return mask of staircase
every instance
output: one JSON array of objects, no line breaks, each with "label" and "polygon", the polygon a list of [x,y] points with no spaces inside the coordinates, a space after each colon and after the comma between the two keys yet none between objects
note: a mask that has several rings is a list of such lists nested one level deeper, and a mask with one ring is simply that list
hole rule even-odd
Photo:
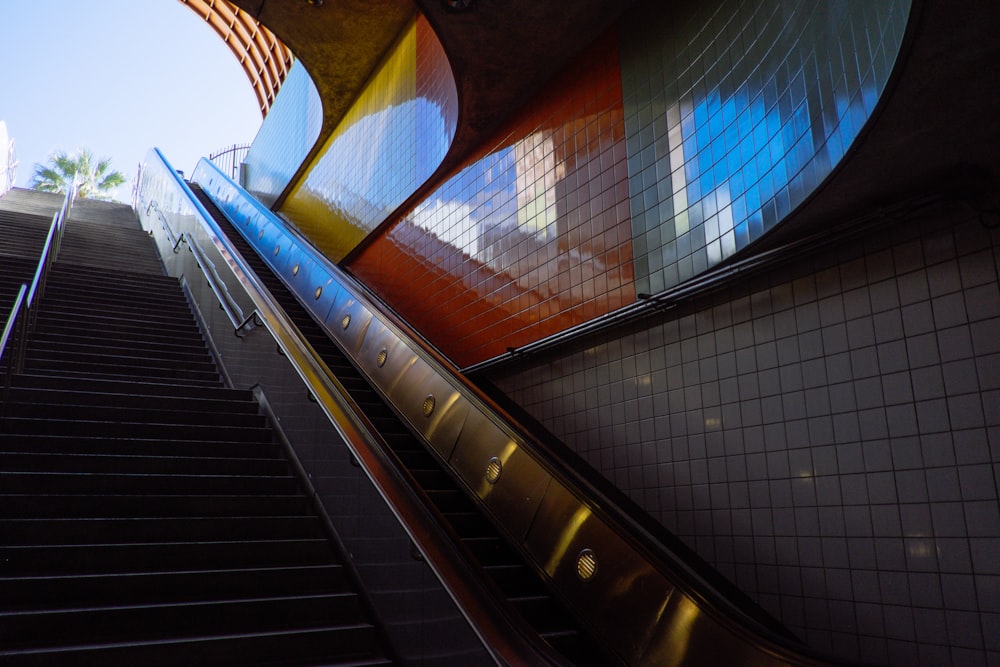
[{"label": "staircase", "polygon": [[[249,392],[224,388],[177,280],[164,276],[153,246],[128,206],[77,201],[43,299],[23,374],[16,375],[0,418],[0,665],[89,665],[272,664],[387,665],[392,663],[351,573],[310,504]],[[0,231],[17,242],[0,241],[0,305],[9,308],[11,285],[32,272],[38,226],[43,237],[50,218],[32,212],[37,201],[22,192],[0,207]]]}]

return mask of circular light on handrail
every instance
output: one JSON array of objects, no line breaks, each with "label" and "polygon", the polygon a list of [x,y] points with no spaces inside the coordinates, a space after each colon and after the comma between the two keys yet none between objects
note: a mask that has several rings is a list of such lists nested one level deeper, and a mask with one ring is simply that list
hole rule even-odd
[{"label": "circular light on handrail", "polygon": [[258,235],[258,240],[261,240],[263,237],[265,233],[265,230],[263,229],[262,228]]},{"label": "circular light on handrail", "polygon": [[320,297],[323,291],[322,286],[319,286],[315,289],[314,294],[314,298],[318,300]]},{"label": "circular light on handrail", "polygon": [[428,395],[424,400],[422,406],[422,412],[425,417],[430,417],[434,411],[435,405],[435,399],[433,395]]},{"label": "circular light on handrail", "polygon": [[293,276],[297,276],[298,273],[300,269],[300,265],[296,264],[293,268],[292,272]]},{"label": "circular light on handrail", "polygon": [[351,322],[351,314],[347,314],[343,317],[342,322],[342,328],[346,330],[349,326]]},{"label": "circular light on handrail", "polygon": [[387,349],[383,348],[377,355],[376,363],[379,368],[383,367],[387,360],[388,353]]},{"label": "circular light on handrail", "polygon": [[280,245],[279,245],[275,247],[273,252],[274,256],[277,256],[279,254],[280,250]]},{"label": "circular light on handrail", "polygon": [[485,477],[488,483],[495,484],[499,481],[502,473],[502,464],[499,458],[494,456],[490,458],[485,473]]},{"label": "circular light on handrail", "polygon": [[590,548],[585,548],[579,554],[577,558],[576,572],[581,581],[589,581],[597,574],[598,565],[595,553]]}]

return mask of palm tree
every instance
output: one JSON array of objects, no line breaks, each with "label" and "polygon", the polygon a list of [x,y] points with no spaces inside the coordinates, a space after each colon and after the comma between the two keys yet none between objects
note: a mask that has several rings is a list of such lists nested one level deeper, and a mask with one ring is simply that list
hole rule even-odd
[{"label": "palm tree", "polygon": [[96,161],[92,152],[86,149],[81,149],[72,157],[64,151],[58,151],[50,155],[47,165],[36,164],[31,186],[34,189],[47,192],[64,193],[75,182],[77,189],[77,196],[82,198],[111,199],[114,189],[126,182],[125,176],[117,170],[110,170],[111,161],[106,157]]}]

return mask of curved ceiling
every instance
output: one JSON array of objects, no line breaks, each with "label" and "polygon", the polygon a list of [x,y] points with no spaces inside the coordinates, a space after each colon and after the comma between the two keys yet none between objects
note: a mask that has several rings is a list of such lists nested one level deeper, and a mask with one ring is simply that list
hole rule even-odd
[{"label": "curved ceiling", "polygon": [[262,114],[266,115],[293,62],[292,52],[275,35],[247,13],[226,0],[178,0],[206,21],[223,40],[239,61],[255,92]]},{"label": "curved ceiling", "polygon": [[272,31],[289,46],[314,80],[323,103],[323,126],[315,146],[322,146],[362,89],[375,67],[412,17],[420,10],[434,29],[451,63],[459,99],[459,126],[451,149],[437,172],[448,172],[472,151],[480,147],[509,115],[532,97],[533,93],[632,4],[633,0],[576,0],[572,2],[539,2],[532,0],[299,0],[231,0]]}]

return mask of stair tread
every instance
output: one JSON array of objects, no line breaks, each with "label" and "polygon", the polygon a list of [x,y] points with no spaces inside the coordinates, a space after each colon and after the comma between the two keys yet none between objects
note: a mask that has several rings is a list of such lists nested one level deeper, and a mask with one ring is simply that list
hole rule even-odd
[{"label": "stair tread", "polygon": [[[15,375],[0,430],[0,585],[0,664],[184,664],[196,661],[230,662],[238,654],[270,662],[387,665],[354,581],[273,434],[250,391],[226,388],[179,280],[165,275],[156,247],[129,207],[84,201],[68,223],[59,258],[53,265],[27,350],[26,372]],[[0,242],[0,265],[0,305],[5,305],[34,270],[33,248],[39,247],[61,197],[16,191],[0,203],[0,226],[18,231],[16,239]]]}]

